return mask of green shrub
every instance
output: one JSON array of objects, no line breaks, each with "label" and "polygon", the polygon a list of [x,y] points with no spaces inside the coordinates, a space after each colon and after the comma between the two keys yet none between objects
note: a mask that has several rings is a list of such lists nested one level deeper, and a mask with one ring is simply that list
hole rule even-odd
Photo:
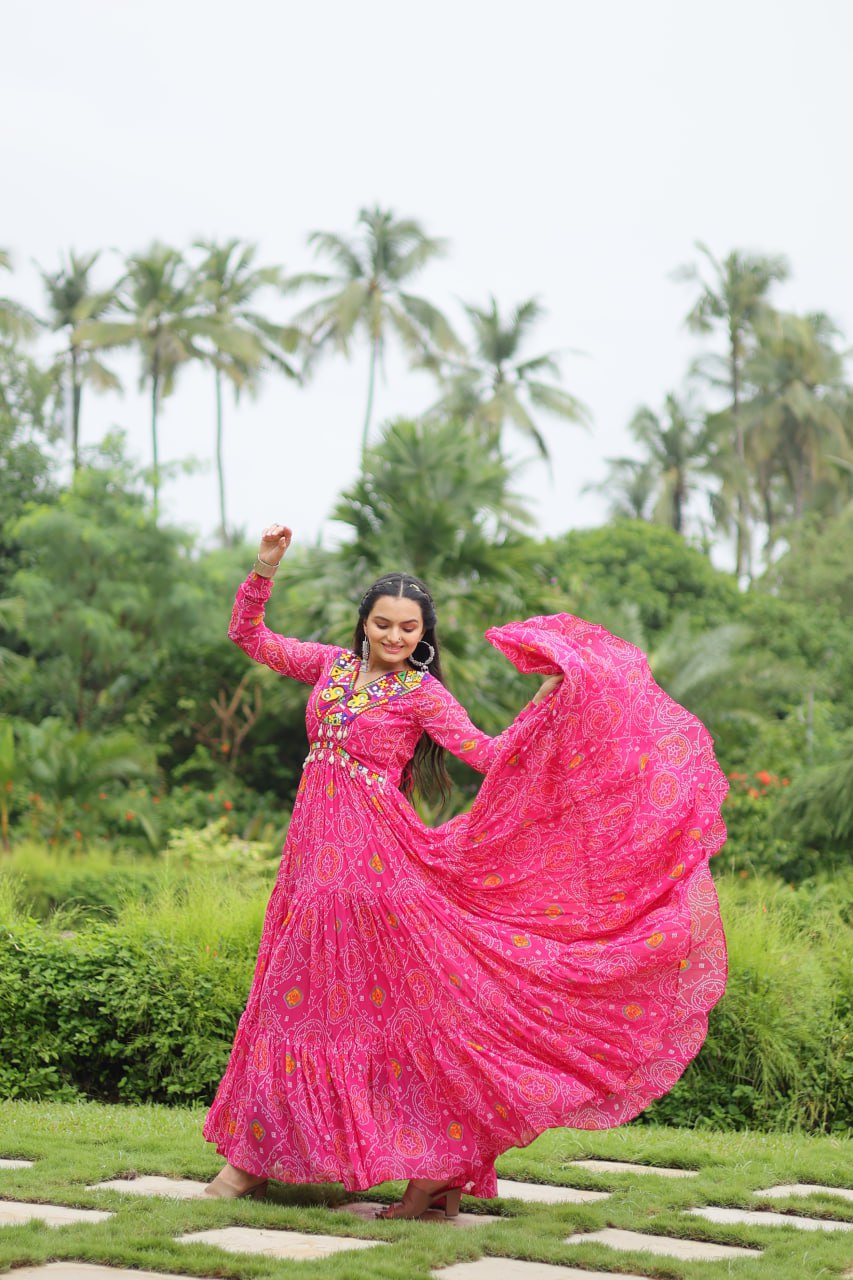
[{"label": "green shrub", "polygon": [[246,899],[236,883],[199,877],[189,882],[166,886],[149,902],[134,900],[125,905],[116,924],[97,923],[80,932],[53,929],[10,916],[11,904],[0,895],[9,922],[0,929],[0,1004],[5,1012],[0,1034],[0,1096],[67,1100],[83,1096],[106,1101],[187,1103],[210,1098],[218,1084],[248,991],[264,902]]},{"label": "green shrub", "polygon": [[763,770],[752,773],[733,771],[729,773],[730,789],[723,808],[728,837],[715,865],[720,868],[743,876],[771,873],[789,882],[799,882],[820,873],[830,873],[843,870],[850,862],[849,851],[842,849],[842,841],[837,841],[834,849],[814,847],[794,834],[791,821],[783,822],[790,792],[797,788],[790,786],[790,779]]},{"label": "green shrub", "polygon": [[[233,1035],[247,996],[272,870],[206,866],[203,850],[189,877],[177,858],[165,859],[154,892],[125,899],[114,922],[90,922],[81,932],[61,931],[62,914],[44,926],[17,916],[7,883],[0,884],[0,1005],[6,1014],[0,1032],[0,1095],[64,1100],[84,1096],[110,1101],[198,1102],[210,1099],[224,1068]],[[707,1043],[672,1091],[641,1117],[661,1123],[734,1129],[748,1127],[840,1132],[853,1128],[853,1058],[849,1052],[853,1004],[849,911],[853,881],[850,875],[791,887],[770,876],[724,876],[719,885],[731,966],[726,996],[712,1013]]]}]

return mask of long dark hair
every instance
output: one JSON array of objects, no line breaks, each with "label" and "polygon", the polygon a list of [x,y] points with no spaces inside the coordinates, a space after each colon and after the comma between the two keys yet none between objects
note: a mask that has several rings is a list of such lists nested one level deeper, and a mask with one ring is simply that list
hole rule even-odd
[{"label": "long dark hair", "polygon": [[[439,641],[436,631],[436,612],[433,599],[425,583],[412,574],[392,573],[379,578],[370,586],[360,602],[354,637],[354,651],[360,657],[365,636],[365,623],[377,599],[383,596],[411,599],[419,605],[424,623],[424,634],[419,644],[424,659],[428,656],[427,644],[435,650],[427,671],[442,683],[446,683],[441,666]],[[445,763],[445,750],[424,733],[417,743],[412,759],[403,771],[401,786],[407,796],[416,787],[426,798],[439,799],[442,807],[449,796],[452,785]],[[414,656],[420,656],[416,648]]]}]

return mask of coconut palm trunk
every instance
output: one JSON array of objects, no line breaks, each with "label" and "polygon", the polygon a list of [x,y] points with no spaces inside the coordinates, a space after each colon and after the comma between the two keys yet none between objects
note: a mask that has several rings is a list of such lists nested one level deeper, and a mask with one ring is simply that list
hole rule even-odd
[{"label": "coconut palm trunk", "polygon": [[216,407],[216,459],[218,483],[220,521],[220,529],[223,546],[228,545],[228,538],[226,520],[223,451],[223,417],[222,394],[222,377],[220,368],[216,368],[215,373]]},{"label": "coconut palm trunk", "polygon": [[82,388],[79,367],[79,349],[73,342],[70,346],[71,387],[71,436],[73,473],[76,474],[79,469],[79,434],[82,392]]},{"label": "coconut palm trunk", "polygon": [[152,493],[153,499],[152,506],[154,523],[157,523],[159,512],[159,464],[158,441],[158,417],[160,380],[158,363],[156,357],[152,371],[151,412],[152,455]]},{"label": "coconut palm trunk", "polygon": [[746,480],[745,442],[740,401],[740,371],[738,333],[732,330],[730,352],[730,375],[732,390],[732,415],[735,432],[735,447],[739,473],[736,501],[736,573],[739,578],[745,573],[751,577],[752,571],[750,513]]},{"label": "coconut palm trunk", "polygon": [[361,464],[363,472],[367,448],[374,396],[376,367],[378,362],[379,352],[379,337],[374,337],[371,348],[371,353],[369,373],[368,397],[362,435],[361,448]]}]

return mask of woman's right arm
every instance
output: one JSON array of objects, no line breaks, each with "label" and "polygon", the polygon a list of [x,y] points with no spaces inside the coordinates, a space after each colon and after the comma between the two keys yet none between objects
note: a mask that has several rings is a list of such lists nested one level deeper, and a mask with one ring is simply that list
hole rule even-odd
[{"label": "woman's right arm", "polygon": [[[281,635],[269,629],[264,622],[265,605],[272,591],[272,579],[252,570],[238,589],[227,636],[253,659],[280,673],[313,685],[318,682],[332,655],[339,651],[333,647],[314,642],[306,642]],[[284,526],[276,525],[266,529],[259,548],[259,559],[271,568],[277,567],[291,541],[291,531]]]}]

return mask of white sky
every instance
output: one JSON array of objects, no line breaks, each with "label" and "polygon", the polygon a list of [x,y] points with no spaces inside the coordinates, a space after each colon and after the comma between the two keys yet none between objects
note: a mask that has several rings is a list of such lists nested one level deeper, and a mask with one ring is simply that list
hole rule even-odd
[{"label": "white sky", "polygon": [[[625,425],[640,402],[658,409],[667,390],[679,387],[697,345],[682,329],[691,291],[667,278],[702,238],[720,257],[734,247],[789,256],[794,277],[775,294],[780,307],[825,310],[853,336],[850,132],[853,4],[840,0],[433,0],[428,4],[286,0],[5,0],[0,68],[2,218],[0,244],[14,252],[17,270],[0,287],[38,308],[41,292],[32,260],[55,270],[60,249],[115,249],[103,262],[105,280],[119,270],[121,254],[144,250],[155,237],[185,249],[196,236],[257,241],[261,260],[297,271],[315,264],[304,243],[310,229],[353,232],[359,206],[380,203],[452,241],[448,259],[427,269],[412,287],[448,311],[464,332],[458,298],[483,305],[491,292],[504,310],[535,294],[549,311],[526,353],[571,346],[588,354],[564,357],[564,384],[594,412],[592,433],[541,417],[554,461],[554,482],[539,462],[527,467],[522,486],[533,497],[543,533],[601,521],[605,502],[579,489],[604,474],[603,458],[631,450]],[[227,408],[228,516],[253,538],[271,519],[291,523],[300,539],[336,535],[326,518],[337,493],[355,474],[367,379],[366,348],[348,364],[333,356],[305,390],[271,379],[257,402]],[[160,443],[163,460],[194,455],[208,464],[199,474],[170,482],[162,497],[167,515],[211,537],[217,524],[212,377],[190,369],[163,410]],[[136,393],[136,360],[128,354],[115,360],[128,394],[84,399],[83,443],[92,443],[112,424],[124,426],[139,460],[150,461],[147,401]],[[390,359],[387,385],[378,387],[375,421],[424,409],[434,397],[433,382]]]}]

